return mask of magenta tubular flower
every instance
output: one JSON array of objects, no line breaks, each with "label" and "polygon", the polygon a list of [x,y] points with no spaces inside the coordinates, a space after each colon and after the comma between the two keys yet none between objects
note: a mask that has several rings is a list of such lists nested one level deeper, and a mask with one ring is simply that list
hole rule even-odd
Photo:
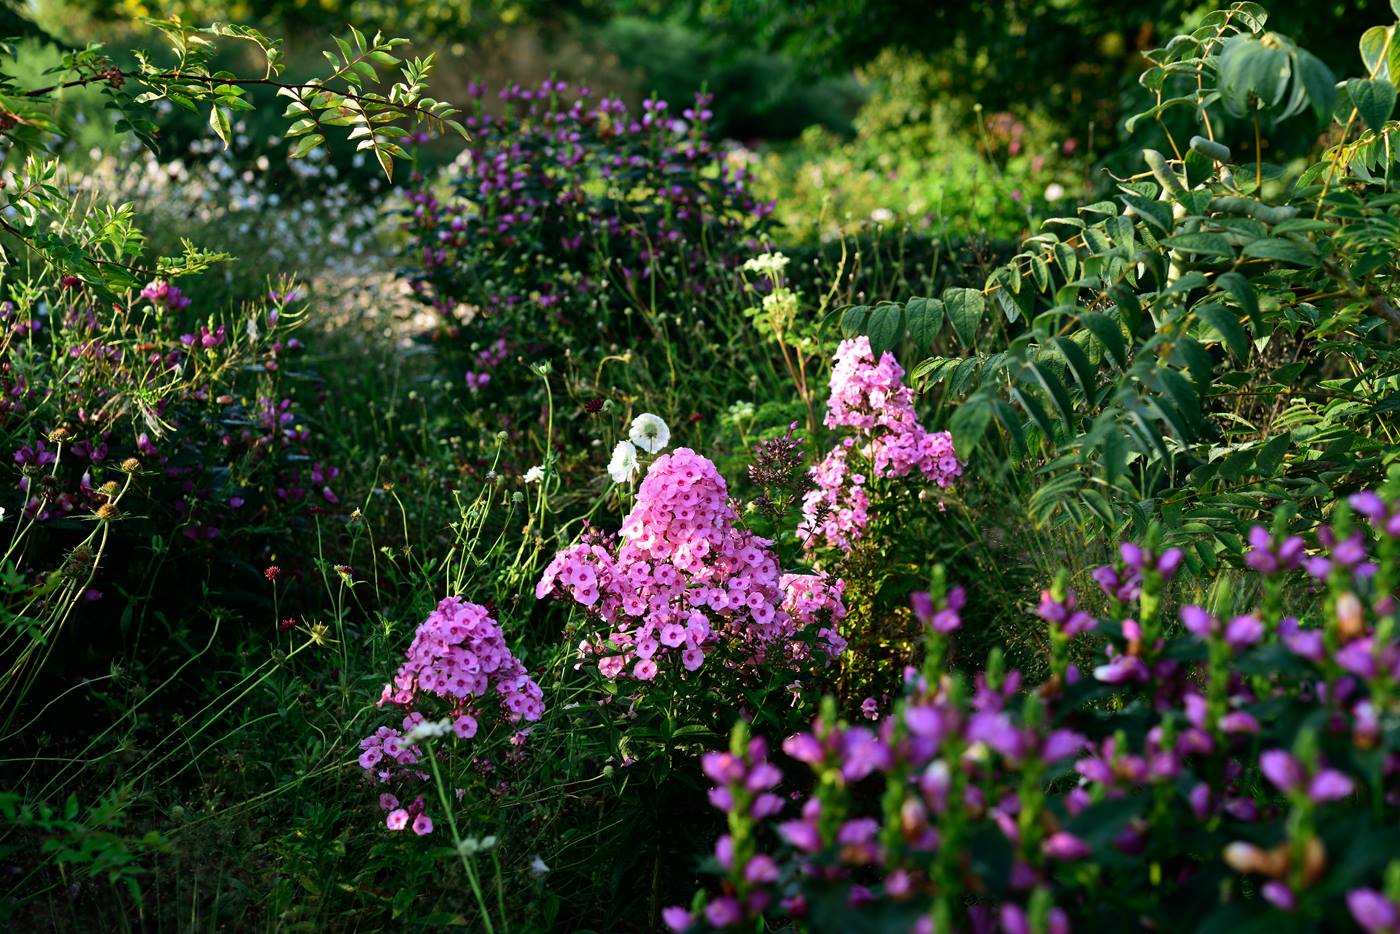
[{"label": "magenta tubular flower", "polygon": [[1321,769],[1308,784],[1308,795],[1315,802],[1320,803],[1340,800],[1350,796],[1354,789],[1354,782],[1347,776],[1339,771],[1332,769]]},{"label": "magenta tubular flower", "polygon": [[707,904],[704,911],[706,919],[711,926],[722,929],[738,925],[743,919],[744,915],[743,910],[736,898],[725,896],[713,900]]},{"label": "magenta tubular flower", "polygon": [[1254,526],[1247,535],[1252,548],[1245,556],[1246,564],[1260,573],[1270,575],[1293,570],[1300,566],[1303,560],[1305,544],[1301,537],[1291,535],[1276,545],[1268,530],[1261,526]]},{"label": "magenta tubular flower", "polygon": [[1088,844],[1078,837],[1065,831],[1058,831],[1046,838],[1042,845],[1042,850],[1048,858],[1060,861],[1073,861],[1082,859],[1088,856],[1092,851]]},{"label": "magenta tubular flower", "polygon": [[1292,792],[1302,787],[1306,777],[1301,763],[1289,753],[1280,749],[1271,749],[1261,753],[1259,761],[1261,770],[1266,778],[1280,790],[1286,793]]},{"label": "magenta tubular flower", "polygon": [[1187,631],[1198,639],[1204,640],[1210,637],[1219,627],[1218,621],[1203,609],[1194,605],[1187,605],[1180,610],[1180,618]]},{"label": "magenta tubular flower", "polygon": [[1063,603],[1056,601],[1049,590],[1043,590],[1037,612],[1040,617],[1051,624],[1065,636],[1071,638],[1096,627],[1097,621],[1087,613],[1078,609],[1077,598],[1072,590],[1067,592]]},{"label": "magenta tubular flower", "polygon": [[1261,887],[1261,893],[1264,898],[1278,909],[1287,912],[1295,911],[1297,905],[1296,897],[1288,886],[1277,880],[1270,880]]},{"label": "magenta tubular flower", "polygon": [[1346,898],[1347,906],[1354,920],[1368,934],[1400,934],[1400,907],[1379,891],[1361,888],[1348,891]]},{"label": "magenta tubular flower", "polygon": [[1315,663],[1321,663],[1326,657],[1324,634],[1319,630],[1301,630],[1297,619],[1293,617],[1286,617],[1279,623],[1279,632],[1284,644],[1292,653]]},{"label": "magenta tubular flower", "polygon": [[662,910],[662,920],[669,930],[678,934],[687,930],[694,924],[694,918],[688,910],[681,906],[669,906]]},{"label": "magenta tubular flower", "polygon": [[1258,643],[1264,636],[1264,624],[1258,617],[1251,615],[1243,615],[1235,618],[1227,626],[1225,630],[1225,641],[1233,650],[1238,650],[1250,647]]}]

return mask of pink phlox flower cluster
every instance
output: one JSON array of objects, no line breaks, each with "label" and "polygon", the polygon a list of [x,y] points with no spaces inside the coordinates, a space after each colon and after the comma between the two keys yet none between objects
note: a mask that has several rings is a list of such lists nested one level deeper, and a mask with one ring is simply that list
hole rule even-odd
[{"label": "pink phlox flower cluster", "polygon": [[370,736],[362,740],[359,745],[361,752],[358,761],[360,766],[381,784],[387,782],[402,770],[426,780],[427,775],[414,768],[422,755],[421,747],[404,742],[404,733],[410,731],[424,719],[423,714],[415,712],[404,718],[402,731],[382,725]]},{"label": "pink phlox flower cluster", "polygon": [[799,630],[813,629],[817,637],[822,640],[821,649],[832,659],[844,652],[847,642],[839,633],[838,624],[846,615],[847,609],[843,602],[845,581],[822,572],[814,574],[784,574],[780,582],[785,595],[782,607],[794,620]]},{"label": "pink phlox flower cluster", "polygon": [[385,823],[387,828],[392,831],[401,831],[411,826],[416,835],[425,836],[433,831],[433,820],[427,815],[425,799],[420,796],[406,806],[401,806],[397,798],[390,794],[386,793],[380,795],[380,807],[387,812]]},{"label": "pink phlox flower cluster", "polygon": [[[622,524],[621,541],[595,532],[557,554],[545,570],[536,588],[536,598],[566,594],[610,627],[611,632],[580,644],[582,656],[597,657],[600,672],[612,679],[626,672],[643,681],[654,680],[663,661],[677,658],[686,671],[696,671],[720,641],[740,647],[747,660],[759,661],[774,644],[785,645],[816,618],[819,602],[840,607],[840,586],[806,584],[801,598],[790,597],[771,542],[734,526],[737,515],[729,501],[727,485],[711,461],[689,449],[682,448],[654,460],[639,489],[637,502]],[[835,655],[842,643],[832,620],[823,622],[826,653]],[[798,618],[786,605],[790,599],[807,600],[811,615]]]},{"label": "pink phlox flower cluster", "polygon": [[[499,626],[484,607],[455,597],[444,599],[417,629],[405,659],[390,684],[386,684],[378,703],[410,708],[435,698],[446,702],[451,734],[460,739],[473,739],[479,730],[475,701],[494,688],[502,715],[511,722],[538,721],[544,713],[543,692],[507,646]],[[403,718],[401,730],[383,726],[360,742],[359,765],[378,783],[409,779],[426,782],[430,776],[418,765],[425,752],[415,740],[449,728],[449,722],[428,723],[424,713],[414,709]],[[432,821],[423,811],[421,800],[403,809],[388,793],[381,795],[381,805],[391,812],[385,823],[391,831],[411,826],[419,836],[432,832]],[[421,724],[426,730],[413,733]]]},{"label": "pink phlox flower cluster", "polygon": [[406,707],[411,706],[425,693],[451,701],[455,713],[464,710],[472,699],[482,697],[492,686],[500,697],[501,708],[511,721],[538,721],[544,712],[542,691],[507,647],[501,630],[485,608],[457,597],[445,598],[418,628],[405,660],[390,683],[385,685],[379,704],[392,703]]},{"label": "pink phlox flower cluster", "polygon": [[869,498],[865,488],[871,476],[883,479],[903,478],[917,471],[942,490],[963,473],[948,432],[928,432],[914,411],[912,390],[903,383],[904,370],[887,351],[876,361],[867,336],[842,341],[835,355],[825,424],[832,429],[852,429],[853,436],[842,439],[810,473],[814,486],[804,497],[802,529],[810,546],[821,540],[831,547],[848,550],[869,524]]}]

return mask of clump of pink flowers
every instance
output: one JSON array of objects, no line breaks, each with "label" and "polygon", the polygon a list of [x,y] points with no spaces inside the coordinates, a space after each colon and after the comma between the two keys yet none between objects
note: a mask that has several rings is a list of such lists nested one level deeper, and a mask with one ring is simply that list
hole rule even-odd
[{"label": "clump of pink flowers", "polygon": [[[499,626],[484,607],[454,596],[444,599],[418,628],[401,667],[383,690],[377,706],[392,705],[412,711],[402,720],[402,730],[384,726],[360,742],[359,765],[379,784],[405,779],[425,780],[430,776],[418,766],[424,755],[421,740],[451,733],[461,740],[476,737],[484,711],[476,702],[494,690],[501,715],[510,723],[539,721],[545,710],[542,691],[507,646]],[[395,799],[386,824],[392,831],[405,829],[411,816],[413,829],[421,835],[430,832],[433,824],[421,808],[400,809]],[[417,707],[436,705],[445,716],[433,722]],[[381,796],[381,804],[393,798],[388,794]]]},{"label": "clump of pink flowers", "polygon": [[845,647],[835,627],[846,611],[841,602],[842,583],[820,575],[784,575],[768,540],[736,527],[737,513],[729,501],[727,484],[710,460],[685,447],[654,460],[640,487],[635,506],[625,518],[618,538],[595,532],[554,556],[536,587],[538,599],[552,594],[571,598],[608,629],[581,642],[581,655],[596,659],[601,673],[612,679],[626,674],[643,681],[653,681],[665,665],[694,672],[716,651],[725,648],[729,660],[740,663],[762,661],[776,652],[789,660],[806,659],[813,643],[830,658]]},{"label": "clump of pink flowers", "polygon": [[814,486],[804,497],[802,532],[811,546],[821,542],[844,551],[865,534],[870,518],[870,499],[867,486],[872,478],[898,479],[917,472],[940,488],[946,488],[963,472],[949,433],[926,431],[913,408],[913,391],[903,383],[904,370],[889,352],[882,353],[877,363],[867,336],[842,341],[835,355],[825,424],[831,429],[849,429],[853,434],[841,440],[809,474]]}]

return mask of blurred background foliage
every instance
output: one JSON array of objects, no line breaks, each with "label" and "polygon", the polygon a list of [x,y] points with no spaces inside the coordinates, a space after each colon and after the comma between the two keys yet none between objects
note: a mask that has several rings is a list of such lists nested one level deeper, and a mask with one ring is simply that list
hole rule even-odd
[{"label": "blurred background foliage", "polygon": [[[142,16],[175,14],[189,21],[236,20],[286,38],[291,75],[319,63],[314,38],[348,22],[414,36],[419,50],[435,50],[441,62],[432,91],[443,100],[463,99],[470,80],[494,89],[553,77],[637,104],[647,95],[683,102],[703,88],[714,94],[712,133],[740,144],[764,194],[777,198],[789,241],[827,240],[864,226],[906,226],[916,235],[1014,239],[1063,205],[1104,187],[1094,168],[1125,169],[1141,145],[1161,145],[1154,126],[1140,128],[1134,141],[1122,130],[1122,116],[1144,108],[1140,53],[1199,20],[1218,4],[1188,0],[1124,3],[1095,0],[1004,0],[977,4],[896,0],[697,0],[678,3],[659,0],[476,0],[7,0],[3,32],[73,46],[96,40],[116,48],[143,37]],[[1354,70],[1353,16],[1383,17],[1387,0],[1283,0],[1270,6],[1270,28],[1305,41],[1342,78]],[[175,151],[203,133],[201,121],[173,116],[164,134]],[[1308,151],[1317,139],[1273,134],[1273,159]],[[260,108],[245,130],[248,140],[267,140],[277,119],[272,108]],[[341,179],[373,178],[367,167],[349,165],[350,152],[331,151]],[[423,151],[425,169],[450,161],[457,147],[427,145]],[[254,144],[235,157],[254,160],[265,154]]]}]

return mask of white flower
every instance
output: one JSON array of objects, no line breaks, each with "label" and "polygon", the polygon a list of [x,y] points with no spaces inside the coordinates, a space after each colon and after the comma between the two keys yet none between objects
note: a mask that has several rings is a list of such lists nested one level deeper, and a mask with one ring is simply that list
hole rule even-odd
[{"label": "white flower", "polygon": [[772,277],[776,277],[782,273],[789,261],[785,255],[780,253],[765,253],[750,259],[743,266],[744,270]]},{"label": "white flower", "polygon": [[3,522],[7,514],[7,512],[4,507],[0,507],[0,522]]},{"label": "white flower", "polygon": [[880,207],[873,210],[870,216],[871,220],[877,223],[885,223],[893,220],[895,215],[890,209],[884,207]]},{"label": "white flower", "polygon": [[530,468],[525,474],[523,478],[524,482],[528,484],[533,483],[538,483],[542,481],[544,477],[544,469],[542,465],[537,465]]},{"label": "white flower", "polygon": [[415,725],[408,733],[404,734],[403,742],[408,745],[413,745],[425,739],[441,737],[451,731],[452,721],[449,717],[436,721],[424,720]]},{"label": "white flower", "polygon": [[530,864],[530,872],[537,877],[541,877],[548,873],[550,869],[540,856],[535,855]]},{"label": "white flower", "polygon": [[1051,182],[1046,188],[1044,192],[1044,199],[1048,202],[1058,201],[1065,196],[1065,188],[1060,184],[1056,182]]},{"label": "white flower", "polygon": [[663,419],[653,413],[642,413],[634,419],[629,430],[629,437],[636,446],[647,453],[655,454],[667,446],[670,439],[670,431]]},{"label": "white flower", "polygon": [[614,482],[620,484],[629,482],[635,476],[639,469],[636,447],[626,440],[618,443],[614,450],[607,469],[610,476]]}]

